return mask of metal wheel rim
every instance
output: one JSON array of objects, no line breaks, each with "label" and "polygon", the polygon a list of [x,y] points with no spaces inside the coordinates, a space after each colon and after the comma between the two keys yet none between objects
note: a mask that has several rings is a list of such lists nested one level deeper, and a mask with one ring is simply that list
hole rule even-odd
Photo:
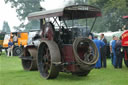
[{"label": "metal wheel rim", "polygon": [[44,51],[42,57],[41,56],[42,64],[42,68],[45,68],[42,70],[44,70],[42,75],[45,77],[47,77],[49,74],[50,67],[51,63],[50,58],[51,60],[50,56],[51,57],[49,53],[49,50],[47,46],[44,46],[44,50],[42,51]]},{"label": "metal wheel rim", "polygon": [[[41,76],[46,79],[52,79],[57,77],[59,73],[59,71],[58,68],[60,68],[56,66],[53,64],[61,61],[60,56],[59,48],[58,48],[57,44],[53,41],[45,40],[47,41],[43,40],[40,44],[38,50],[38,56],[37,60],[38,64],[37,62],[38,66],[38,69],[40,73]],[[49,62],[45,62],[47,61],[46,57],[45,53],[46,55],[46,50],[44,48],[46,45],[46,49],[49,51],[47,51],[50,57],[48,58],[49,60]],[[45,64],[48,63],[48,65]]]}]

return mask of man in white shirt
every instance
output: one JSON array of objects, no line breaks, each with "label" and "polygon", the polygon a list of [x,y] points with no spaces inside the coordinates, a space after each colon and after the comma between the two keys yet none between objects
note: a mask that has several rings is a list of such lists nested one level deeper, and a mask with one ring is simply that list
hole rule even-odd
[{"label": "man in white shirt", "polygon": [[15,33],[13,39],[13,44],[17,43],[18,39],[18,38]]}]

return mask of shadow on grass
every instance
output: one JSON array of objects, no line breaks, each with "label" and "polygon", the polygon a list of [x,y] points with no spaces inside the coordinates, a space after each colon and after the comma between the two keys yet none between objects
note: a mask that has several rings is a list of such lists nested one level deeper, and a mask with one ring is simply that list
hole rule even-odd
[{"label": "shadow on grass", "polygon": [[6,74],[8,74],[12,75],[10,74],[17,74],[22,75],[20,74],[24,75],[28,75],[37,73],[37,71],[30,71],[18,70],[14,70],[16,71],[12,70],[10,71],[5,71],[0,73],[8,75]]},{"label": "shadow on grass", "polygon": [[[58,80],[61,81],[67,81],[65,80],[76,81],[81,80],[82,81],[89,78],[89,76],[81,76],[73,75],[70,73],[60,73],[57,78],[57,82]],[[55,80],[56,80],[56,79],[55,78]]]}]

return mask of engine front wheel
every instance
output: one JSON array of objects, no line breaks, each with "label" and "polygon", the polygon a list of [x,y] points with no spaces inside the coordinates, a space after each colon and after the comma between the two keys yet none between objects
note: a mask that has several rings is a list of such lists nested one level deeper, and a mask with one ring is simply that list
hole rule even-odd
[{"label": "engine front wheel", "polygon": [[54,65],[53,63],[60,62],[60,54],[59,49],[56,43],[52,41],[43,41],[45,42],[41,42],[41,43],[38,50],[38,69],[40,73],[41,76],[47,79],[52,79],[57,77],[59,73],[59,68]]}]

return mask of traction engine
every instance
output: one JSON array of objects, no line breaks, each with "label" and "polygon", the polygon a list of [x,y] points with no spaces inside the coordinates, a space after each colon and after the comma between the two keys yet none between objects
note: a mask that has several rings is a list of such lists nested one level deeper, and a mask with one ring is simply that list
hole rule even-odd
[{"label": "traction engine", "polygon": [[[68,6],[61,9],[52,10],[48,11],[42,11],[31,13],[27,16],[29,20],[36,19],[40,19],[40,32],[33,38],[33,42],[38,40],[40,42],[37,44],[29,45],[24,48],[24,51],[21,57],[20,57],[22,61],[22,65],[25,70],[39,70],[41,76],[47,79],[55,78],[58,76],[59,72],[64,72],[71,73],[74,75],[83,76],[87,76],[92,69],[94,68],[96,63],[98,59],[98,51],[96,46],[92,40],[88,39],[88,36],[92,29],[95,22],[96,18],[97,17],[101,16],[101,11],[97,8],[92,6],[86,5],[75,5],[71,6]],[[87,26],[87,19],[89,18],[95,18],[93,23],[92,24],[92,28],[89,30]],[[85,27],[81,26],[80,26],[76,23],[79,22],[83,20],[84,18],[85,19],[84,21],[86,25]],[[53,20],[49,21],[49,18],[51,19]]]}]

